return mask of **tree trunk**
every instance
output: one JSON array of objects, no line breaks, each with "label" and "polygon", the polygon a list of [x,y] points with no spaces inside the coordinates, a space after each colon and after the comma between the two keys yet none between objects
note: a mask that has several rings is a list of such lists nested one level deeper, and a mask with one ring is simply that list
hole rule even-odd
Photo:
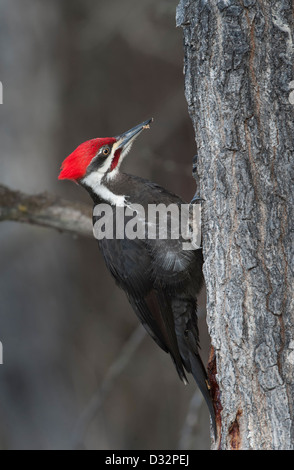
[{"label": "tree trunk", "polygon": [[293,220],[294,194],[291,178],[294,144],[294,113],[293,34],[294,8],[291,0],[181,0],[177,12],[177,24],[183,26],[185,55],[185,90],[189,111],[195,130],[198,159],[197,165],[202,203],[202,225],[205,276],[207,292],[207,320],[213,348],[212,360],[209,366],[221,439],[212,448],[231,449],[293,449],[294,351],[293,284],[293,237],[291,241],[291,224]]}]

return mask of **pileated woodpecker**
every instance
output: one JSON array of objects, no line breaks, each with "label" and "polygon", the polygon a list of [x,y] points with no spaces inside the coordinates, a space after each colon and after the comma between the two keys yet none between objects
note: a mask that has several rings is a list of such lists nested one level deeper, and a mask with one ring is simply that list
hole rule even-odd
[{"label": "pileated woodpecker", "polygon": [[[199,354],[199,335],[197,323],[197,297],[203,285],[202,263],[202,250],[183,250],[182,238],[162,240],[158,237],[154,239],[143,238],[127,239],[122,237],[110,239],[106,237],[98,240],[106,265],[119,286],[124,290],[133,309],[148,332],[160,347],[170,354],[180,378],[185,384],[187,381],[185,372],[192,373],[206,401],[211,415],[214,432],[216,434],[215,417],[206,370]],[[83,143],[63,161],[59,178],[73,180],[85,188],[93,199],[95,205],[103,203],[110,204],[115,216],[118,207],[132,207],[132,204],[139,204],[146,209],[149,204],[181,205],[185,202],[176,195],[149,181],[120,171],[120,166],[136,138],[144,129],[149,127],[151,119],[118,136],[110,138],[96,138]],[[93,223],[97,221],[94,210]]]}]

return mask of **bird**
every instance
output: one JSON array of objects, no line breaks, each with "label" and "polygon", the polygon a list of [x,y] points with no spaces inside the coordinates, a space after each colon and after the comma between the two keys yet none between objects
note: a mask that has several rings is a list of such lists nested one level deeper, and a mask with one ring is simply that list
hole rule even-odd
[{"label": "bird", "polygon": [[[197,313],[197,299],[204,283],[202,270],[203,260],[202,249],[183,250],[183,237],[160,237],[160,230],[158,218],[147,222],[140,217],[136,221],[143,229],[143,236],[134,237],[118,236],[118,229],[110,236],[102,236],[96,237],[106,265],[118,286],[123,289],[131,306],[146,330],[161,349],[170,355],[180,379],[187,384],[187,374],[192,374],[207,404],[210,413],[214,436],[216,436],[216,423],[214,407],[207,372],[201,358]],[[106,213],[106,208],[111,209],[104,223],[109,222],[109,226],[113,228],[119,213],[124,215],[122,222],[124,230],[132,219],[131,214],[139,206],[145,214],[152,205],[166,207],[172,206],[178,208],[188,206],[183,199],[159,185],[141,177],[122,172],[121,165],[125,157],[129,153],[134,142],[144,129],[150,128],[153,117],[115,137],[95,138],[82,143],[63,161],[58,178],[62,180],[71,180],[83,187],[90,195],[94,203],[93,216],[94,233],[97,224]],[[150,225],[153,230],[153,237],[148,237]],[[172,214],[168,213],[168,222],[172,224]],[[171,234],[170,225],[167,234]],[[98,211],[102,207],[104,211]]]}]

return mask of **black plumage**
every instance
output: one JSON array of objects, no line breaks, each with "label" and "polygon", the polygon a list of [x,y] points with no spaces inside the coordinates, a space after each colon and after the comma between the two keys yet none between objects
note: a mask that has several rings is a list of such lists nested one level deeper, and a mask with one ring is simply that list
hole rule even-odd
[{"label": "black plumage", "polygon": [[[180,378],[187,383],[186,372],[191,373],[198,385],[207,403],[212,419],[215,432],[215,418],[206,371],[199,353],[199,335],[197,323],[197,297],[203,285],[202,264],[202,249],[183,251],[183,238],[173,239],[166,239],[111,239],[105,238],[99,241],[99,246],[107,266],[119,287],[124,290],[133,309],[149,334],[162,349],[170,354]],[[114,180],[100,182],[117,195],[125,195],[127,204],[130,208],[139,201],[147,213],[148,205],[162,203],[166,205],[177,204],[180,209],[185,202],[176,195],[169,192],[160,186],[142,178],[122,173],[118,173]],[[91,191],[89,191],[96,205],[104,201]],[[117,208],[113,205],[113,223],[114,227]],[[97,222],[98,218],[93,216],[93,224]],[[132,218],[128,216],[125,221]]]}]

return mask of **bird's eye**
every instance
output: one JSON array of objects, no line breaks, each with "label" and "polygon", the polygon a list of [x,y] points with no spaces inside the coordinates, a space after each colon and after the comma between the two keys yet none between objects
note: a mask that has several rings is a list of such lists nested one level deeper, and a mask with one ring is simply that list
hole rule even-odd
[{"label": "bird's eye", "polygon": [[104,149],[103,147],[102,154],[105,156],[109,155],[110,151],[109,147],[105,147]]}]

